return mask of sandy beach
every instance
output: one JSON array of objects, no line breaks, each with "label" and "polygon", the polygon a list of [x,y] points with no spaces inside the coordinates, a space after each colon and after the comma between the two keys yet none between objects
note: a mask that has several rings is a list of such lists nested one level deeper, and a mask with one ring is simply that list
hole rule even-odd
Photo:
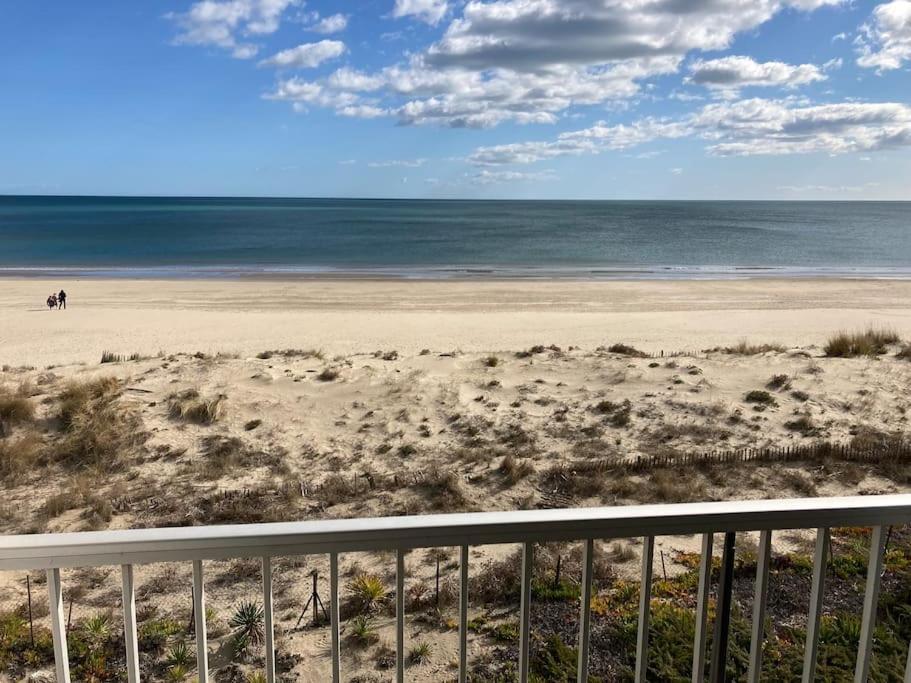
[{"label": "sandy beach", "polygon": [[[908,424],[911,369],[905,342],[911,335],[911,281],[769,280],[647,282],[209,281],[82,280],[0,280],[0,477],[6,494],[0,504],[0,533],[29,533],[490,510],[899,492],[911,489],[905,464],[887,459],[854,461],[815,454],[797,460],[630,468],[630,461],[747,449],[800,449],[820,443],[889,452]],[[314,568],[325,596],[326,557],[277,559],[278,635],[288,680],[323,682],[329,674],[328,628],[297,624]],[[451,591],[437,615],[431,596],[436,558],[442,558],[445,586],[453,586],[453,551],[444,549],[409,554],[409,643],[432,642],[432,655],[408,674],[411,681],[448,680],[457,651]],[[481,677],[513,615],[496,579],[518,567],[511,545],[472,548],[473,589],[498,605],[473,604],[470,615],[482,624],[470,640],[470,657]],[[259,577],[256,561],[208,562],[214,666],[233,676],[239,670],[225,653],[231,641],[226,622],[241,598],[256,600]],[[151,565],[136,569],[142,618],[157,628],[188,620],[188,565]],[[371,615],[371,641],[346,647],[345,670],[378,682],[395,631],[387,599]],[[100,569],[68,572],[64,580],[77,589],[76,621],[95,615],[117,589],[118,573]],[[828,358],[821,347],[835,331],[871,327],[895,331],[883,348],[869,356]],[[601,543],[605,589],[638,577],[640,545],[631,539]],[[657,538],[663,572],[686,583],[698,537]],[[342,564],[346,582],[366,573],[391,586],[394,563],[383,553],[346,555]],[[578,571],[578,548],[571,544],[538,550],[540,576],[548,577],[558,556],[570,572]],[[805,530],[775,535],[775,553],[807,555],[813,532]],[[24,599],[22,582],[10,574],[0,585],[0,609],[18,609]],[[63,287],[69,294],[68,311],[42,308],[46,294]],[[756,538],[742,534],[743,553],[755,552]],[[348,643],[356,623],[346,618],[342,631]],[[256,655],[239,669],[253,671]]]},{"label": "sandy beach", "polygon": [[[0,279],[0,362],[12,365],[43,365],[97,361],[104,350],[120,353],[229,352],[249,355],[267,348],[320,348],[329,354],[351,354],[390,348],[412,354],[424,349],[478,351],[514,350],[541,343],[593,348],[618,338],[649,351],[696,350],[731,344],[743,338],[797,345],[820,344],[833,330],[878,324],[911,336],[911,282],[895,280],[815,280],[613,281],[545,281],[241,280],[84,280]],[[48,311],[43,304],[48,294],[63,287],[70,294],[68,311]]]}]

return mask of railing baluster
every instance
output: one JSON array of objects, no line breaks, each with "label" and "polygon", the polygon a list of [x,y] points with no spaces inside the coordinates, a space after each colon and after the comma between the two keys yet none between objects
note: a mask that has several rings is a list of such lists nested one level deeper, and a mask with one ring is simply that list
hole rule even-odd
[{"label": "railing baluster", "polygon": [[67,637],[64,620],[64,610],[59,569],[55,568],[47,570],[47,579],[50,613],[52,624],[56,674],[57,683],[70,683],[70,675],[68,657]]},{"label": "railing baluster", "polygon": [[698,584],[692,676],[693,683],[703,683],[705,672],[705,663],[707,634],[708,601],[711,583],[713,534],[708,532],[702,536],[702,548]]},{"label": "railing baluster", "polygon": [[636,656],[635,681],[639,683],[646,683],[648,664],[648,636],[650,613],[650,604],[652,580],[652,574],[654,551],[654,536],[643,538],[642,564],[640,590],[639,619],[637,639]]},{"label": "railing baluster", "polygon": [[467,633],[468,611],[468,588],[469,566],[469,546],[463,545],[460,552],[460,608],[459,631],[459,683],[466,683],[467,679]]},{"label": "railing baluster", "polygon": [[122,575],[122,598],[124,629],[124,636],[126,655],[126,668],[129,683],[139,683],[139,668],[134,585],[133,565],[122,565],[121,569]]},{"label": "railing baluster", "polygon": [[519,683],[527,683],[529,671],[530,612],[531,590],[534,549],[534,544],[526,541],[523,545],[522,556],[522,574],[520,608],[520,643],[518,655],[519,659]]},{"label": "railing baluster", "polygon": [[872,530],[862,622],[861,633],[855,672],[855,683],[866,683],[869,673],[872,656],[873,635],[880,590],[881,576],[883,569],[885,542],[885,536],[882,526],[875,526]]},{"label": "railing baluster", "polygon": [[762,653],[764,641],[764,635],[766,608],[768,595],[769,567],[770,563],[772,533],[771,530],[764,530],[760,535],[757,562],[757,571],[754,596],[752,630],[748,677],[748,683],[759,683],[761,673]]},{"label": "railing baluster", "polygon": [[730,620],[733,601],[733,586],[736,540],[736,532],[724,532],[724,541],[721,562],[721,568],[716,603],[716,612],[710,670],[710,683],[726,683],[727,679],[726,671],[728,648],[730,637]]},{"label": "railing baluster", "polygon": [[399,549],[396,553],[396,679],[397,683],[403,683],[404,679],[404,660],[405,606],[404,593],[405,571],[405,550]]},{"label": "railing baluster", "polygon": [[193,589],[194,611],[194,623],[197,652],[197,661],[198,678],[201,683],[208,683],[208,662],[205,605],[205,593],[203,577],[202,560],[194,560],[193,565]]},{"label": "railing baluster", "polygon": [[802,679],[803,683],[813,683],[815,675],[820,622],[822,613],[826,566],[829,542],[829,528],[818,528],[814,556],[813,574],[810,599],[810,604],[807,625],[807,634]]},{"label": "railing baluster", "polygon": [[272,570],[271,556],[263,556],[262,561],[263,594],[264,612],[265,653],[266,677],[268,683],[275,683],[275,661],[274,628],[273,593]]},{"label": "railing baluster", "polygon": [[330,553],[330,601],[331,657],[332,677],[333,683],[340,683],[340,652],[339,593],[339,574],[338,553]]},{"label": "railing baluster", "polygon": [[580,615],[580,630],[578,652],[577,679],[578,683],[588,683],[591,612],[592,581],[594,546],[594,539],[587,539],[583,548],[582,577]]}]

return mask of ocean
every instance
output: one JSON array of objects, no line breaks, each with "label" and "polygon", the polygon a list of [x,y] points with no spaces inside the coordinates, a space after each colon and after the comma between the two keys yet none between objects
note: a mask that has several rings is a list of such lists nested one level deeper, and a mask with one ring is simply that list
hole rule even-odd
[{"label": "ocean", "polygon": [[592,278],[710,278],[772,276],[808,276],[911,277],[911,202],[615,201],[476,201],[201,198],[46,197],[0,196],[0,275],[69,275],[108,277],[380,276],[410,278],[573,277]]}]

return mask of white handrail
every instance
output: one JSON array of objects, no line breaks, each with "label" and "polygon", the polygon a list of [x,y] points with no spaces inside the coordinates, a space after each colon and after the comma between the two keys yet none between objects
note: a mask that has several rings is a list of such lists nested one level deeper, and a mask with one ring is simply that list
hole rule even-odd
[{"label": "white handrail", "polygon": [[870,526],[911,523],[911,493],[877,496],[745,501],[518,511],[232,525],[7,536],[0,537],[0,571],[150,563],[157,562],[385,550],[505,543],[545,542],[691,534],[726,531],[749,531],[842,526]]},{"label": "white handrail", "polygon": [[[579,641],[579,680],[584,680],[588,669],[593,540],[638,537],[644,540],[636,661],[636,680],[646,681],[648,666],[648,632],[654,537],[681,534],[703,534],[693,662],[693,681],[703,681],[713,532],[762,531],[750,655],[750,680],[759,680],[772,530],[817,528],[803,679],[812,680],[816,664],[829,529],[840,526],[873,526],[865,603],[855,676],[856,683],[865,683],[869,669],[884,548],[883,526],[911,523],[911,493],[881,496],[751,501],[458,514],[243,525],[110,531],[0,537],[0,571],[46,569],[58,683],[70,683],[60,575],[60,568],[111,565],[122,565],[128,677],[138,679],[135,609],[133,599],[133,564],[170,561],[193,561],[194,602],[199,681],[208,680],[203,560],[261,557],[267,642],[266,679],[274,681],[272,557],[285,555],[328,554],[330,559],[331,663],[333,682],[341,681],[339,620],[339,553],[376,550],[396,551],[396,680],[404,680],[404,553],[413,548],[460,546],[460,588],[459,681],[467,679],[468,546],[517,542],[523,545],[520,611],[519,681],[529,679],[529,660],[531,585],[535,543],[585,541]],[[724,670],[713,665],[712,680],[720,680]],[[911,683],[911,652],[905,682]],[[733,534],[728,534],[726,544],[733,546]]]}]

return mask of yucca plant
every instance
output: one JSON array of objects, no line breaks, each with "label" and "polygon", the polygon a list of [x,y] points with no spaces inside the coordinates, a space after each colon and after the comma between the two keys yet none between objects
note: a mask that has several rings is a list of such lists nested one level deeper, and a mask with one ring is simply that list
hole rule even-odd
[{"label": "yucca plant", "polygon": [[185,681],[189,673],[189,669],[182,665],[175,664],[168,668],[166,674],[166,680],[170,683],[179,683]]},{"label": "yucca plant", "polygon": [[264,641],[264,612],[262,607],[253,602],[243,602],[236,610],[229,623],[234,632],[234,652],[237,657],[244,654],[248,648],[260,646]]},{"label": "yucca plant", "polygon": [[432,649],[431,645],[426,641],[420,641],[409,650],[409,660],[415,664],[422,664],[429,660]]},{"label": "yucca plant", "polygon": [[254,672],[247,675],[246,679],[246,683],[267,683],[266,675],[261,672]]},{"label": "yucca plant", "polygon": [[371,612],[386,598],[386,589],[382,581],[377,575],[363,573],[356,576],[350,580],[347,587],[354,601],[359,607],[362,612]]},{"label": "yucca plant", "polygon": [[92,650],[97,649],[107,641],[111,633],[111,620],[109,615],[105,614],[99,614],[88,618],[83,624],[83,629],[86,640]]},{"label": "yucca plant", "polygon": [[367,645],[377,640],[378,636],[370,618],[365,615],[357,615],[351,622],[351,637],[357,642],[363,645]]},{"label": "yucca plant", "polygon": [[190,651],[185,641],[179,640],[171,647],[167,654],[167,662],[172,667],[180,667],[186,670],[191,669],[194,657]]}]

